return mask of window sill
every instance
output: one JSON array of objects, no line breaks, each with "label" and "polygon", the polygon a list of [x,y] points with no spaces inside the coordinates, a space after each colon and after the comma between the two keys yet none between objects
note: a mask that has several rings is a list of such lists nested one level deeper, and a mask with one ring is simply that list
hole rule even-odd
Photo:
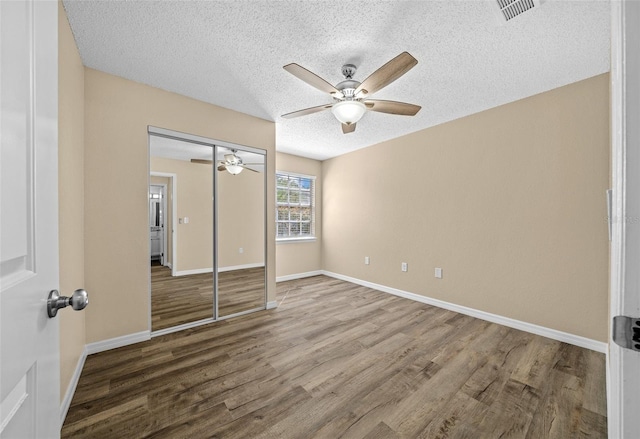
[{"label": "window sill", "polygon": [[276,244],[287,244],[291,243],[310,242],[314,242],[318,239],[315,237],[292,237],[290,238],[276,238]]}]

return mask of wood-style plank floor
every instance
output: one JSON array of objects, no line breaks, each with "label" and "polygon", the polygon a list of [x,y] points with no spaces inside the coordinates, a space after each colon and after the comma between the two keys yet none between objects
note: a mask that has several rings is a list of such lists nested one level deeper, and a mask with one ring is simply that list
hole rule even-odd
[{"label": "wood-style plank floor", "polygon": [[[157,265],[151,265],[151,286],[152,330],[155,331],[213,317],[213,279],[211,273],[206,273],[172,277],[170,268]],[[219,316],[227,316],[235,313],[265,306],[265,276],[264,267],[254,268],[230,271],[219,273]]]},{"label": "wood-style plank floor", "polygon": [[94,355],[88,357],[62,431],[62,438],[511,438],[606,438],[605,355],[323,276],[278,283],[278,308],[231,319],[155,338],[150,341]]},{"label": "wood-style plank floor", "polygon": [[251,268],[222,272],[218,273],[218,284],[219,316],[228,316],[240,312],[266,306],[266,276],[264,267]]}]

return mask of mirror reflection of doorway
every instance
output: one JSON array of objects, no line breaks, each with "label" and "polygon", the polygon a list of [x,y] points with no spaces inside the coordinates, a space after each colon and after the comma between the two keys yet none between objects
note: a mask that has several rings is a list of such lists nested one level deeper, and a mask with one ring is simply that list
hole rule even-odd
[{"label": "mirror reflection of doorway", "polygon": [[149,188],[149,208],[150,218],[149,222],[150,228],[150,261],[152,266],[165,266],[166,244],[166,230],[165,226],[166,204],[166,185],[161,185],[151,184]]}]

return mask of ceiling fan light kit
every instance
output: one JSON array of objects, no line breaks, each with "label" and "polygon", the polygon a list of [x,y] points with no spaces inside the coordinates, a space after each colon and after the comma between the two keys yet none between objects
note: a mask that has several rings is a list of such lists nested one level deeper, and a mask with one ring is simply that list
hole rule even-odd
[{"label": "ceiling fan light kit", "polygon": [[236,175],[242,172],[243,168],[242,166],[230,164],[231,165],[226,165],[226,169],[230,174],[235,175]]},{"label": "ceiling fan light kit", "polygon": [[347,100],[338,102],[331,107],[331,110],[336,119],[342,123],[348,125],[359,122],[366,110],[366,106],[361,101],[355,100]]},{"label": "ceiling fan light kit", "polygon": [[343,81],[334,86],[315,74],[301,66],[294,63],[286,65],[283,68],[308,84],[328,94],[333,97],[334,103],[309,108],[285,114],[282,118],[292,118],[310,114],[330,109],[335,117],[342,125],[343,134],[347,134],[355,131],[356,124],[363,116],[367,110],[390,114],[410,116],[417,114],[421,107],[417,105],[400,102],[375,100],[368,99],[369,96],[391,83],[407,72],[417,64],[417,60],[407,52],[403,52],[381,67],[368,77],[361,83],[352,79],[357,69],[354,64],[346,64],[342,66],[342,74],[346,77]]}]

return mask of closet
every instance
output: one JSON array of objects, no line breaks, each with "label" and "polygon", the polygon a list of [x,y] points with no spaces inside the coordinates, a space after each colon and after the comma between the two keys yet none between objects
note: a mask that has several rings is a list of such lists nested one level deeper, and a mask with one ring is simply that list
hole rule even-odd
[{"label": "closet", "polygon": [[[266,151],[256,148],[228,143],[149,126],[149,220],[151,328],[153,336],[265,309],[266,303]],[[161,229],[164,239],[162,256],[158,257],[158,234]],[[165,195],[159,194],[161,187]]]}]

